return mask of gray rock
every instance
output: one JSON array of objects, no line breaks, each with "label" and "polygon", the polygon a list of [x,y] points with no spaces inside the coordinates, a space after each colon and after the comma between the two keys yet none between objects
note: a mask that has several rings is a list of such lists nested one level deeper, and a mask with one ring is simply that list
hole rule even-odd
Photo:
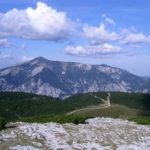
[{"label": "gray rock", "polygon": [[94,65],[77,63],[67,62],[51,61],[40,57],[37,58],[23,64],[16,66],[6,68],[0,70],[0,91],[14,91],[32,93],[57,97],[63,98],[74,94],[90,92],[108,91],[131,92],[143,92],[148,93],[150,92],[150,88],[149,84],[150,80],[134,75],[122,69],[117,68],[105,65]]}]

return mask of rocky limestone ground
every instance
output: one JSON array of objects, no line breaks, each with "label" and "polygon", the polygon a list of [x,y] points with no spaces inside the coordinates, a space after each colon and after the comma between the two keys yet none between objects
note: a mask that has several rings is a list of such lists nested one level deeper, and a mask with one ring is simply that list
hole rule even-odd
[{"label": "rocky limestone ground", "polygon": [[106,118],[95,118],[86,120],[86,124],[78,124],[80,125],[71,124],[43,123],[45,124],[37,123],[24,123],[20,122],[13,124],[17,127],[8,129],[0,132],[0,150],[150,150],[150,126],[140,125],[126,120]]}]

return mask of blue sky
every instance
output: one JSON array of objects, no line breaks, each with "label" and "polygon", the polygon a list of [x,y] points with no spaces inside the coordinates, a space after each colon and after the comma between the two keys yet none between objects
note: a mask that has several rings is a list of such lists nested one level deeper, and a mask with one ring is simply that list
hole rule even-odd
[{"label": "blue sky", "polygon": [[84,1],[78,0],[43,0],[39,1],[35,0],[13,0],[13,3],[9,0],[1,1],[0,2],[0,68],[8,66],[15,65],[39,56],[42,56],[48,59],[54,60],[78,62],[94,64],[105,64],[125,69],[132,73],[143,76],[150,76],[150,29],[149,31],[150,23],[150,1],[146,0],[141,1],[137,0],[127,0],[123,1],[117,0],[88,0]]}]

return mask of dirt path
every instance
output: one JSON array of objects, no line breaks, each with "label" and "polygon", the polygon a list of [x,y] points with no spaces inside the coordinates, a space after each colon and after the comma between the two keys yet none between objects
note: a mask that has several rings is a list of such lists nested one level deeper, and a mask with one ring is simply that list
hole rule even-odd
[{"label": "dirt path", "polygon": [[66,114],[69,115],[80,112],[80,111],[85,112],[87,111],[101,109],[108,108],[109,106],[105,104],[100,104],[102,105],[94,106],[87,107],[85,108],[77,109]]}]

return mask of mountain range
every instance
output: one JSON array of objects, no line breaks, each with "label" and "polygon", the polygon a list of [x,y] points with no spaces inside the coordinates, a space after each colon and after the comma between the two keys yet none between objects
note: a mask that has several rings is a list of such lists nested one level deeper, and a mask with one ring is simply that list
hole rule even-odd
[{"label": "mountain range", "polygon": [[128,72],[125,70],[113,67],[106,65],[94,65],[78,63],[70,62],[66,62],[54,61],[48,60],[42,57],[38,57],[28,62],[15,66],[5,68],[0,70],[0,91],[14,91],[32,93],[62,98],[73,95],[74,94],[90,92],[109,91],[129,92],[133,92],[150,93],[150,80],[143,77],[137,76]]}]

